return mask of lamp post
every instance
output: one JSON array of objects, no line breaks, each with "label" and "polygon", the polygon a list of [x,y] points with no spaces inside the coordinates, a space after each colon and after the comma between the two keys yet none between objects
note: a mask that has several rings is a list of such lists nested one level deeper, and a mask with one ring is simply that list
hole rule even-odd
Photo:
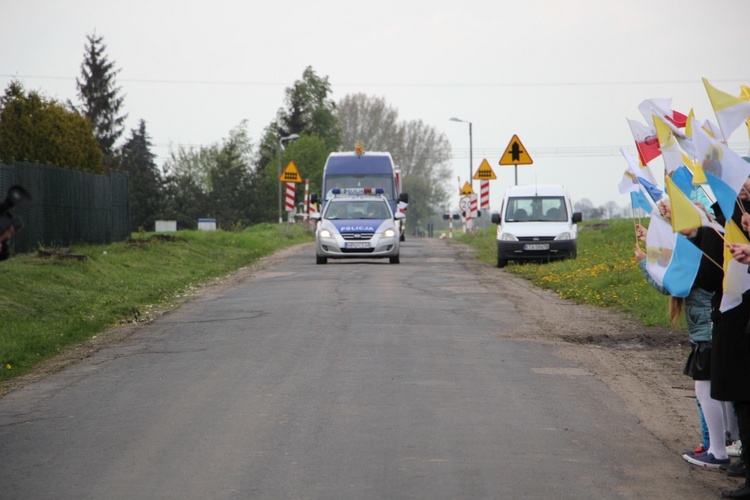
[{"label": "lamp post", "polygon": [[473,149],[472,126],[472,122],[453,117],[449,121],[468,123],[469,127],[470,156],[469,163],[469,169],[470,173],[469,178],[469,182],[473,189]]},{"label": "lamp post", "polygon": [[[279,138],[277,151],[278,153],[278,178],[280,179],[282,171],[281,158],[281,152],[283,148],[283,142],[293,140],[299,138],[299,134],[291,134],[288,136]],[[282,188],[282,183],[279,179],[278,195],[279,203],[279,223],[282,224],[283,223],[283,219],[282,215],[283,211]]]}]

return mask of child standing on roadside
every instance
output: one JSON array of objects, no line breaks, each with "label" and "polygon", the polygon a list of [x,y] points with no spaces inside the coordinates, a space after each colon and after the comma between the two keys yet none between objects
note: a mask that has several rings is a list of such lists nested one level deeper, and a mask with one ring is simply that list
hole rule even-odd
[{"label": "child standing on roadside", "polygon": [[[695,282],[687,297],[681,298],[670,296],[669,307],[670,321],[674,324],[679,324],[681,314],[684,308],[691,348],[683,373],[694,380],[695,392],[705,420],[709,435],[709,447],[704,453],[688,452],[682,455],[685,460],[692,464],[704,467],[717,469],[721,466],[730,464],[725,442],[726,434],[723,404],[719,401],[711,398],[711,334],[712,330],[711,309],[712,292],[707,291]],[[662,286],[655,282],[646,269],[646,253],[636,244],[635,255],[638,265],[649,283],[662,294],[669,295],[668,291]],[[703,229],[682,232],[689,239],[694,242],[700,238]],[[645,241],[648,230],[639,224],[635,227],[638,240]]]}]

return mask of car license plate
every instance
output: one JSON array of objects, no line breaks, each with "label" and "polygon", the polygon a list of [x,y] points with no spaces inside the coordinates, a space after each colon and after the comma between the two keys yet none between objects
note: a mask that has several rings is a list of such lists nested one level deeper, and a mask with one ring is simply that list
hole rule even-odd
[{"label": "car license plate", "polygon": [[369,249],[370,247],[370,243],[368,242],[347,242],[345,248],[350,249]]},{"label": "car license plate", "polygon": [[549,250],[549,244],[525,244],[524,246],[524,250],[534,251],[535,250]]}]

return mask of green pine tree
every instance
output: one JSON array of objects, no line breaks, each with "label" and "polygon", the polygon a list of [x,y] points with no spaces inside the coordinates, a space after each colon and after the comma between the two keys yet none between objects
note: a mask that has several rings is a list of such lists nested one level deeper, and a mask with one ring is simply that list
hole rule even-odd
[{"label": "green pine tree", "polygon": [[79,98],[82,104],[83,115],[89,119],[92,129],[104,156],[105,167],[112,167],[116,165],[116,156],[115,143],[123,133],[126,114],[120,114],[124,99],[121,93],[121,88],[116,85],[116,77],[119,72],[105,54],[106,46],[103,41],[103,37],[92,34],[87,36],[84,59],[81,65],[81,78],[76,80]]},{"label": "green pine tree", "polygon": [[155,226],[155,221],[162,208],[161,203],[162,175],[155,162],[155,156],[151,151],[151,141],[146,131],[146,125],[144,120],[140,120],[138,128],[131,130],[131,135],[121,149],[120,160],[118,170],[129,174],[129,199],[131,218],[131,228],[135,230],[142,228],[148,231],[153,230]]}]

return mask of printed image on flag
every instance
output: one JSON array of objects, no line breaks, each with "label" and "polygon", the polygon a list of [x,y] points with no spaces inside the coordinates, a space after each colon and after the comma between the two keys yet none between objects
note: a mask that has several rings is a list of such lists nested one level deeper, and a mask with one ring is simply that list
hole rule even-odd
[{"label": "printed image on flag", "polygon": [[700,162],[708,183],[723,213],[728,220],[734,212],[735,202],[738,194],[743,187],[750,174],[750,164],[723,144],[713,139],[699,127],[694,127],[693,135],[698,161]]},{"label": "printed image on flag", "polygon": [[671,225],[654,212],[651,217],[647,235],[646,248],[647,258],[646,269],[656,283],[665,287],[673,297],[685,297],[689,294],[698,271],[702,255],[701,250],[681,234],[673,232]]}]

